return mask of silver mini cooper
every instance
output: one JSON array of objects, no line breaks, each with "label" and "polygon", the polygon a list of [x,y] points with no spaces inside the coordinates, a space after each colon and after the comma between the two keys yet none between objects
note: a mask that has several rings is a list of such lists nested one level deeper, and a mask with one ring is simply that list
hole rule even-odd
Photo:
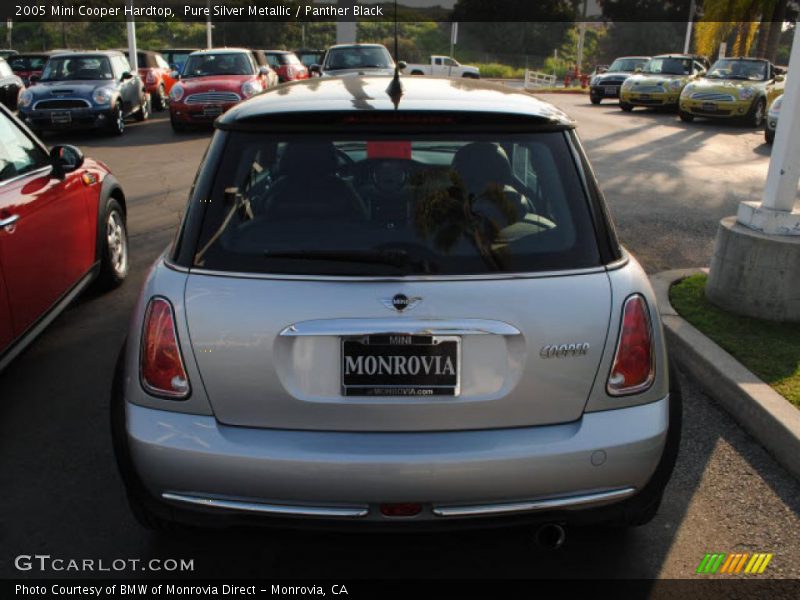
[{"label": "silver mini cooper", "polygon": [[640,525],[654,517],[675,462],[680,435],[681,401],[675,377],[670,377],[663,333],[651,287],[640,265],[619,245],[603,199],[571,121],[563,112],[527,94],[478,82],[408,77],[399,90],[388,77],[350,77],[306,82],[258,95],[221,116],[190,193],[188,208],[174,243],[155,263],[144,286],[116,372],[111,411],[116,454],[134,515],[146,526],[162,530],[176,523],[309,525],[313,527],[498,525],[511,523]]}]

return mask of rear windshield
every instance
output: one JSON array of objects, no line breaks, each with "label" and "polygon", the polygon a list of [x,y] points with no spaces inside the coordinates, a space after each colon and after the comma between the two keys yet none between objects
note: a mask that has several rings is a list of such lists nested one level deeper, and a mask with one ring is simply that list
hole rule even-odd
[{"label": "rear windshield", "polygon": [[31,56],[26,56],[14,56],[9,58],[8,61],[13,71],[29,71],[42,70],[49,57]]},{"label": "rear windshield", "polygon": [[585,196],[564,132],[495,136],[417,135],[400,139],[394,137],[277,135],[231,131],[209,201],[195,204],[206,211],[194,259],[195,267],[227,271],[311,275],[386,276],[480,274],[500,272],[525,272],[597,266],[600,259]]},{"label": "rear windshield", "polygon": [[275,67],[279,67],[285,65],[295,65],[300,64],[300,62],[296,55],[289,53],[270,53],[266,55],[271,66]]}]

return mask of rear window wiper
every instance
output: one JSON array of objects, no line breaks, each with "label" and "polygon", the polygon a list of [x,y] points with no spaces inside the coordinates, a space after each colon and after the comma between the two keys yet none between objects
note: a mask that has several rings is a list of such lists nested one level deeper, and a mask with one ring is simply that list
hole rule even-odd
[{"label": "rear window wiper", "polygon": [[432,272],[428,260],[412,258],[407,252],[400,250],[368,251],[337,251],[317,250],[275,251],[266,250],[262,255],[268,258],[303,260],[311,260],[388,265],[398,268],[409,267],[416,267],[427,273]]}]

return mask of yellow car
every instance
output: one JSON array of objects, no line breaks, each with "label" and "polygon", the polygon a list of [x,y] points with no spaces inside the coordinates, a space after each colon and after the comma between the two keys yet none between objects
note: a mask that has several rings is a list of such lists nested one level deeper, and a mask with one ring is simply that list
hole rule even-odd
[{"label": "yellow car", "polygon": [[679,105],[679,116],[684,121],[691,122],[696,116],[729,119],[745,119],[752,127],[762,127],[770,103],[784,90],[783,76],[776,74],[775,68],[768,60],[736,57],[718,59],[704,77],[687,85],[681,94]]},{"label": "yellow car", "polygon": [[681,92],[686,85],[706,72],[706,68],[702,62],[703,58],[690,55],[681,54],[675,55],[670,54],[656,56],[650,59],[644,66],[641,71],[626,79],[621,88],[619,106],[623,111],[630,112],[635,106],[670,108],[677,108]]}]

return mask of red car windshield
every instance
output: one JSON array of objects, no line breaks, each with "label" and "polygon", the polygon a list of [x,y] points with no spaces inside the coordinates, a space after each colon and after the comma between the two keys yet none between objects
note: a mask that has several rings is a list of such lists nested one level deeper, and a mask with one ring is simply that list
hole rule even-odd
[{"label": "red car windshield", "polygon": [[203,54],[190,56],[183,70],[183,77],[187,78],[208,76],[215,75],[253,75],[255,71],[252,61],[246,53],[220,53],[218,54]]}]

